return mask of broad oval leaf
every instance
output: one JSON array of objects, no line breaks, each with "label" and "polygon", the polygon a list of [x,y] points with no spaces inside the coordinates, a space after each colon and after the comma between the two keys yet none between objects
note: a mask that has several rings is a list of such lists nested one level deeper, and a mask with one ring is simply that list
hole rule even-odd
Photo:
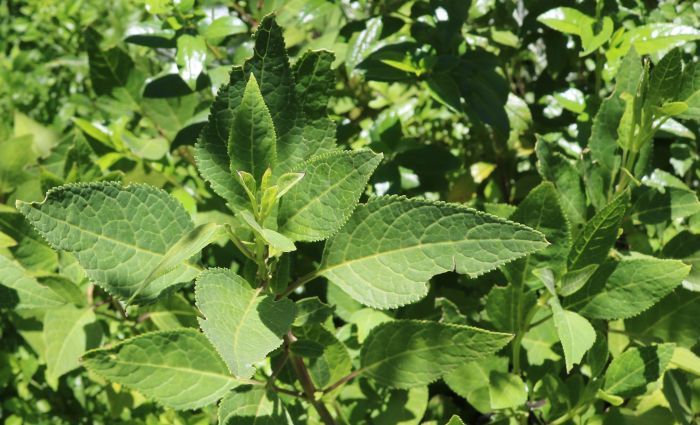
[{"label": "broad oval leaf", "polygon": [[315,156],[305,163],[299,170],[305,173],[304,177],[282,198],[278,215],[279,228],[282,233],[297,241],[316,241],[328,238],[340,228],[349,218],[366,186],[371,175],[381,160],[382,155],[368,150],[336,151]]},{"label": "broad oval leaf", "polygon": [[90,370],[112,381],[136,390],[166,406],[179,410],[199,408],[215,402],[240,383],[228,372],[226,365],[204,335],[198,331],[189,329],[182,329],[173,331],[151,332],[123,341],[111,347],[89,351],[82,358],[83,364]]},{"label": "broad oval leaf", "polygon": [[646,390],[646,385],[660,378],[669,364],[673,355],[675,344],[660,344],[651,346],[639,347],[632,347],[613,359],[606,372],[604,389],[606,393],[627,397],[644,394]]},{"label": "broad oval leaf", "polygon": [[567,373],[570,372],[574,364],[578,364],[582,361],[583,355],[594,345],[596,338],[596,333],[589,321],[577,313],[563,309],[557,300],[553,299],[550,303],[552,308],[554,324],[564,352]]},{"label": "broad oval leaf", "polygon": [[426,282],[434,275],[454,270],[458,273],[477,276],[508,262],[548,246],[542,234],[527,227],[458,205],[417,199],[390,196],[373,198],[367,203],[358,207],[349,221],[335,236],[326,243],[319,274],[327,278],[361,303],[376,308],[392,308],[420,300],[427,292]]},{"label": "broad oval leaf", "polygon": [[[90,279],[118,298],[129,300],[150,274],[164,259],[170,248],[193,229],[191,219],[180,203],[162,190],[147,185],[133,184],[124,187],[114,182],[65,185],[49,191],[42,203],[18,203],[18,209],[38,231],[55,249],[71,252],[85,269]],[[176,265],[171,271],[152,281],[134,301],[141,302],[155,299],[163,290],[194,278],[198,270],[190,263]]]},{"label": "broad oval leaf", "polygon": [[264,360],[268,353],[281,345],[283,335],[289,330],[294,319],[295,311],[295,304],[287,298],[275,301],[273,295],[261,296],[260,291],[252,288],[247,281],[229,269],[207,269],[197,279],[195,292],[197,306],[206,318],[199,320],[201,328],[222,356],[232,373],[237,377],[250,378],[255,371],[253,364]]},{"label": "broad oval leaf", "polygon": [[434,322],[411,320],[397,320],[376,326],[365,341],[360,354],[361,373],[383,385],[395,388],[407,388],[429,384],[460,365],[486,356],[499,350],[510,341],[512,334],[492,332],[468,326],[446,324]]},{"label": "broad oval leaf", "polygon": [[264,387],[242,386],[236,388],[224,396],[219,406],[218,415],[218,425],[243,425],[248,424],[252,425],[256,424],[265,425],[293,425],[293,421],[281,401],[276,394]]}]

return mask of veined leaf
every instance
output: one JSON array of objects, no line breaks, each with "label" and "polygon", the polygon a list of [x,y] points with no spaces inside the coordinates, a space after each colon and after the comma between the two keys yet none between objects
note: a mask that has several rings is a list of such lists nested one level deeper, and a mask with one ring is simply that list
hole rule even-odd
[{"label": "veined leaf", "polygon": [[689,273],[690,267],[677,260],[659,259],[653,257],[637,256],[630,258],[624,258],[620,261],[609,261],[600,266],[590,279],[585,287],[566,300],[565,308],[573,309],[590,318],[611,320],[631,318],[646,310],[674,290]]},{"label": "veined leaf", "polygon": [[[128,300],[149,275],[163,260],[173,246],[193,229],[193,224],[181,204],[164,191],[150,186],[133,184],[125,187],[113,182],[66,185],[49,191],[44,201],[40,203],[18,203],[18,209],[26,218],[55,249],[71,252],[85,269],[90,279],[121,299]],[[198,269],[190,263],[178,264],[171,271],[152,281],[137,298],[136,302],[153,300],[164,290],[178,284],[193,279]]]},{"label": "veined leaf", "polygon": [[273,295],[261,296],[260,291],[252,288],[247,281],[229,269],[208,269],[200,274],[196,282],[196,301],[198,307],[207,319],[199,319],[200,325],[205,334],[218,350],[233,374],[238,377],[250,378],[255,371],[253,364],[264,360],[268,353],[281,345],[283,335],[290,329],[295,313],[295,304],[287,298],[275,302]]},{"label": "veined leaf", "polygon": [[561,206],[571,224],[576,226],[583,225],[585,221],[586,205],[585,193],[581,181],[581,176],[572,163],[565,156],[558,152],[552,150],[550,143],[539,137],[535,146],[538,161],[537,167],[540,174],[543,178],[554,183],[557,189]]},{"label": "veined leaf", "polygon": [[488,315],[488,319],[494,326],[496,330],[507,332],[516,332],[523,328],[525,315],[537,304],[537,296],[536,291],[527,288],[517,287],[510,283],[507,287],[494,286],[487,296],[485,309]]},{"label": "veined leaf", "polygon": [[244,171],[251,173],[258,182],[267,168],[274,168],[276,160],[276,136],[272,118],[260,92],[255,76],[251,75],[246,85],[240,105],[238,105],[230,135],[228,150],[231,163],[231,172]]},{"label": "veined leaf", "polygon": [[491,411],[491,407],[489,389],[489,378],[491,373],[495,371],[507,373],[508,369],[508,358],[504,357],[491,356],[481,359],[465,363],[452,370],[443,376],[445,383],[449,386],[451,390],[467,400],[475,409],[482,413],[486,413]]},{"label": "veined leaf", "polygon": [[687,291],[683,288],[679,288],[648,310],[637,316],[625,321],[625,330],[635,337],[648,339],[653,338],[668,342],[673,342],[688,349],[694,347],[700,337],[700,330],[697,325],[698,311],[700,311],[700,293]]},{"label": "veined leaf", "polygon": [[57,294],[47,287],[42,285],[33,277],[17,262],[4,256],[0,255],[0,307],[8,307],[16,310],[29,309],[55,308],[65,304],[65,301]]},{"label": "veined leaf", "polygon": [[118,47],[114,47],[105,51],[101,50],[99,45],[102,37],[94,28],[88,27],[84,33],[88,56],[89,61],[90,75],[93,90],[98,96],[105,95],[109,95],[115,87],[125,86],[129,75],[134,66],[134,63],[131,58],[125,51]]},{"label": "veined leaf", "polygon": [[102,328],[96,321],[96,317],[91,307],[80,309],[69,305],[48,310],[44,318],[43,336],[46,347],[45,357],[47,362],[46,379],[56,389],[58,378],[76,368],[80,366],[79,359],[87,350],[99,346],[102,338]]},{"label": "veined leaf", "polygon": [[352,360],[345,345],[336,338],[336,336],[325,328],[317,325],[318,326],[306,326],[294,329],[294,333],[298,340],[292,346],[300,343],[308,343],[321,347],[320,354],[305,361],[307,364],[311,378],[317,388],[323,388],[336,382],[348,374],[349,374],[352,368]]},{"label": "veined leaf", "polygon": [[567,373],[570,372],[574,364],[579,364],[585,354],[593,345],[596,338],[596,333],[589,321],[575,312],[564,310],[556,299],[551,299],[550,304],[552,309],[554,322],[564,353]]},{"label": "veined leaf", "polygon": [[82,358],[83,364],[90,370],[112,381],[136,390],[166,406],[179,410],[199,408],[215,402],[230,390],[239,384],[227,369],[226,365],[204,335],[198,331],[189,329],[181,329],[174,331],[151,332],[123,341],[111,347],[89,351]]},{"label": "veined leaf", "polygon": [[265,425],[293,425],[293,422],[280,399],[272,392],[263,387],[241,386],[226,394],[219,405],[218,416],[218,425],[256,424]]},{"label": "veined leaf", "polygon": [[361,373],[375,380],[380,384],[395,388],[407,388],[429,384],[462,364],[495,353],[509,342],[513,335],[493,332],[467,326],[408,320],[398,320],[385,323],[375,327],[365,341],[360,354]]},{"label": "veined leaf", "polygon": [[652,346],[630,348],[620,355],[614,358],[606,372],[604,389],[607,393],[624,397],[629,397],[643,394],[646,390],[646,385],[659,379],[663,374],[670,362],[674,351],[674,344],[661,344]]},{"label": "veined leaf", "polygon": [[315,156],[305,163],[299,170],[305,173],[304,178],[298,183],[282,198],[278,215],[279,228],[282,233],[297,241],[314,241],[326,239],[338,230],[349,218],[366,186],[370,176],[381,160],[382,155],[368,150],[336,151]]},{"label": "veined leaf", "polygon": [[327,278],[361,303],[376,308],[392,308],[416,301],[427,294],[426,282],[434,275],[454,270],[458,273],[477,276],[507,262],[548,246],[543,235],[527,227],[458,205],[395,197],[377,197],[358,207],[344,228],[326,243],[319,274]]}]

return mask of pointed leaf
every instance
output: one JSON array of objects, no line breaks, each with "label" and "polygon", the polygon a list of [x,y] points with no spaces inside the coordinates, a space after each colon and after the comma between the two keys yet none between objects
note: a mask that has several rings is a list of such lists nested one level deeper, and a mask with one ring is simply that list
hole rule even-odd
[{"label": "pointed leaf", "polygon": [[458,205],[395,197],[377,197],[358,207],[344,228],[326,243],[319,274],[329,279],[358,301],[375,308],[391,308],[416,301],[427,294],[426,282],[434,275],[454,270],[459,273],[474,276],[484,273],[512,260],[548,246],[543,235],[524,226]]},{"label": "pointed leaf", "polygon": [[687,291],[683,288],[679,288],[648,310],[637,316],[625,321],[625,328],[628,333],[636,338],[652,339],[676,343],[681,346],[688,348],[694,347],[700,337],[700,329],[697,324],[700,307],[700,293]]},{"label": "pointed leaf", "polygon": [[[133,184],[125,187],[113,182],[66,185],[50,190],[42,203],[18,203],[18,209],[38,231],[55,249],[71,252],[86,270],[89,278],[120,299],[128,300],[154,269],[164,260],[170,249],[193,229],[193,224],[181,204],[164,191],[150,186]],[[163,290],[191,279],[197,274],[197,267],[185,262],[153,281],[137,298],[137,302],[155,299]]]},{"label": "pointed leaf", "polygon": [[498,351],[510,341],[512,335],[508,334],[491,332],[473,327],[411,320],[399,320],[385,323],[375,327],[365,341],[360,354],[361,372],[381,384],[394,388],[407,388],[429,384],[464,363],[481,358]]},{"label": "pointed leaf", "polygon": [[0,255],[0,307],[5,307],[17,310],[28,309],[44,309],[55,308],[65,304],[65,301],[57,294],[47,287],[42,285],[33,277],[17,262],[4,256]]},{"label": "pointed leaf", "polygon": [[206,318],[199,320],[201,328],[221,354],[232,373],[237,377],[250,378],[255,371],[253,364],[264,360],[267,354],[282,344],[282,336],[290,329],[295,313],[294,303],[287,298],[275,302],[274,296],[260,296],[260,291],[252,288],[244,279],[228,269],[207,269],[197,278],[195,292],[197,306]]},{"label": "pointed leaf", "polygon": [[110,380],[138,391],[166,406],[179,410],[199,408],[214,403],[239,383],[230,375],[224,363],[204,335],[195,330],[181,329],[182,330],[146,333],[119,343],[111,347],[89,351],[82,358],[83,363],[89,370]]},{"label": "pointed leaf", "polygon": [[644,394],[646,390],[646,385],[659,379],[669,364],[674,352],[674,344],[662,344],[651,346],[630,348],[620,355],[614,358],[606,372],[604,389],[607,393],[624,397],[629,397]]},{"label": "pointed leaf", "polygon": [[550,303],[552,309],[554,322],[564,353],[567,373],[571,371],[573,365],[580,363],[584,355],[593,345],[596,338],[596,333],[589,321],[575,312],[564,310],[556,299],[552,299]]},{"label": "pointed leaf", "polygon": [[279,228],[282,233],[297,241],[315,241],[325,239],[335,233],[348,219],[365,189],[370,176],[381,160],[382,155],[368,150],[337,151],[313,157],[299,169],[305,173],[304,178],[290,190],[281,202],[278,218]]},{"label": "pointed leaf", "polygon": [[274,125],[268,109],[264,101],[255,77],[251,75],[246,86],[241,103],[237,108],[228,146],[232,172],[245,171],[251,173],[258,182],[267,168],[274,167],[276,159],[276,137]]},{"label": "pointed leaf", "polygon": [[84,32],[88,56],[90,75],[93,90],[99,96],[108,95],[112,92],[113,88],[126,85],[129,73],[133,69],[134,64],[130,57],[125,51],[118,47],[114,47],[105,51],[101,50],[99,45],[102,38],[100,34],[92,27],[88,27]]}]

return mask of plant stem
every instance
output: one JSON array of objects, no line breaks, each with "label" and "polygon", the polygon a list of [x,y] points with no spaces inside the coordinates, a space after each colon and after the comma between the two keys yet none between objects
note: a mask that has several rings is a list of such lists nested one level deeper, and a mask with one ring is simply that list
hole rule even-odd
[{"label": "plant stem", "polygon": [[[312,404],[318,413],[322,421],[326,425],[336,425],[336,422],[324,404],[322,400],[316,400],[316,390],[308,370],[302,359],[290,352],[290,360],[297,376],[306,396],[307,401]],[[296,339],[290,331],[286,337],[286,339],[288,344],[290,344]]]},{"label": "plant stem", "polygon": [[324,393],[328,393],[345,384],[351,380],[358,376],[362,373],[362,369],[357,369],[329,386],[322,390]]},{"label": "plant stem", "polygon": [[286,289],[285,292],[279,295],[278,298],[283,298],[291,294],[295,290],[299,287],[305,284],[318,277],[317,271],[313,271],[299,278]]}]

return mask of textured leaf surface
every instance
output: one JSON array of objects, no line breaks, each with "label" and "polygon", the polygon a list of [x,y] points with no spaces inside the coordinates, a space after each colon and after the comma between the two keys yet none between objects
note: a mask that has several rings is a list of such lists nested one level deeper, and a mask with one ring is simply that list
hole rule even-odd
[{"label": "textured leaf surface", "polygon": [[700,337],[700,329],[697,325],[700,309],[700,293],[687,291],[683,288],[679,288],[648,310],[637,316],[625,321],[625,328],[631,335],[641,338],[657,338],[666,342],[673,342],[688,349],[694,347]]},{"label": "textured leaf surface", "polygon": [[[187,213],[179,202],[162,190],[144,185],[131,185],[123,187],[116,182],[67,185],[49,191],[43,203],[18,203],[19,210],[55,249],[71,252],[85,269],[90,279],[121,299],[128,300],[148,276],[163,260],[168,250],[192,229],[193,225]],[[153,281],[139,296],[136,301],[152,300],[166,288],[193,279],[198,269],[186,262]]]},{"label": "textured leaf surface", "polygon": [[491,409],[489,387],[489,377],[492,371],[498,371],[504,373],[508,371],[508,358],[492,356],[474,361],[468,362],[447,373],[443,378],[450,389],[465,399],[481,413],[488,413]]},{"label": "textured leaf surface", "polygon": [[243,386],[236,388],[224,396],[219,406],[218,417],[218,425],[292,425],[293,423],[290,417],[281,401],[274,393],[267,390],[263,387]]},{"label": "textured leaf surface", "polygon": [[547,267],[558,275],[565,268],[567,255],[571,244],[571,239],[568,222],[560,206],[556,190],[553,184],[545,182],[533,189],[509,218],[514,221],[525,225],[542,233],[551,244],[543,249],[506,265],[503,268],[511,283],[517,287],[521,287],[526,283],[538,280],[532,273],[532,269]]},{"label": "textured leaf surface", "polygon": [[245,88],[241,102],[237,109],[228,145],[232,173],[239,171],[245,171],[251,173],[258,182],[267,168],[274,168],[276,160],[276,135],[270,112],[265,104],[255,77],[251,76]]},{"label": "textured leaf surface", "polygon": [[674,350],[674,344],[661,344],[652,346],[630,348],[620,355],[614,358],[606,372],[604,390],[608,393],[625,397],[629,397],[643,394],[646,389],[646,385],[659,379],[663,374],[671,360]]},{"label": "textured leaf surface", "polygon": [[66,303],[62,298],[47,287],[42,285],[33,277],[17,262],[4,256],[0,255],[0,306],[12,308],[17,310],[26,309],[56,308]]},{"label": "textured leaf surface", "polygon": [[207,269],[196,280],[196,303],[206,319],[199,319],[201,328],[223,357],[232,373],[238,377],[247,378],[251,377],[255,371],[253,364],[264,360],[268,353],[282,344],[282,337],[289,329],[294,319],[295,309],[294,303],[287,298],[275,302],[274,296],[260,296],[259,291],[250,287],[249,283],[229,269]]},{"label": "textured leaf surface", "polygon": [[564,352],[567,372],[570,372],[573,366],[580,363],[584,355],[594,344],[596,337],[595,331],[590,322],[580,315],[574,312],[562,309],[558,301],[552,301],[550,304],[552,308],[554,324]]},{"label": "textured leaf surface", "polygon": [[97,322],[92,308],[80,309],[70,306],[65,306],[60,308],[48,310],[44,319],[43,335],[46,348],[46,356],[47,366],[46,377],[48,382],[55,386],[59,377],[68,372],[80,366],[79,359],[87,350],[99,346],[102,336],[102,329]]},{"label": "textured leaf surface", "polygon": [[306,327],[294,329],[295,335],[298,339],[297,343],[302,342],[309,342],[323,348],[320,355],[309,358],[306,361],[312,380],[317,388],[323,388],[337,381],[349,373],[352,368],[352,361],[345,345],[341,342],[329,331],[321,326],[304,326]]},{"label": "textured leaf surface", "polygon": [[345,223],[356,206],[360,196],[364,191],[370,176],[381,160],[382,155],[368,150],[338,151],[319,155],[310,159],[298,170],[305,173],[304,178],[291,189],[282,199],[278,217],[279,228],[282,233],[297,241],[315,241],[325,239],[334,233]]},{"label": "textured leaf surface", "polygon": [[610,261],[600,266],[596,272],[589,280],[586,286],[568,299],[566,304],[567,308],[577,310],[586,317],[610,320],[631,318],[646,310],[671,292],[680,284],[690,271],[690,267],[680,261],[641,256],[629,258],[623,258],[620,262]]},{"label": "textured leaf surface", "polygon": [[147,333],[127,340],[107,348],[89,351],[82,358],[84,365],[92,371],[112,381],[134,389],[156,400],[166,406],[178,409],[195,409],[215,402],[239,383],[229,373],[225,364],[204,335],[196,330],[183,330]]},{"label": "textured leaf surface", "polygon": [[474,327],[410,320],[402,320],[385,323],[375,327],[365,341],[360,354],[361,372],[381,384],[396,388],[406,388],[429,384],[463,363],[478,359],[496,352],[509,342],[513,335],[486,331]]},{"label": "textured leaf surface", "polygon": [[536,305],[537,299],[536,291],[528,291],[510,284],[505,287],[494,286],[487,296],[485,309],[488,315],[489,320],[497,330],[507,332],[514,332],[523,328],[524,316]]},{"label": "textured leaf surface", "polygon": [[326,245],[319,273],[327,278],[361,303],[378,308],[389,308],[407,304],[422,298],[427,292],[426,282],[434,275],[449,271],[476,276],[510,261],[545,247],[547,243],[542,234],[522,225],[507,221],[457,205],[396,197],[377,197],[358,207],[349,221]]}]

